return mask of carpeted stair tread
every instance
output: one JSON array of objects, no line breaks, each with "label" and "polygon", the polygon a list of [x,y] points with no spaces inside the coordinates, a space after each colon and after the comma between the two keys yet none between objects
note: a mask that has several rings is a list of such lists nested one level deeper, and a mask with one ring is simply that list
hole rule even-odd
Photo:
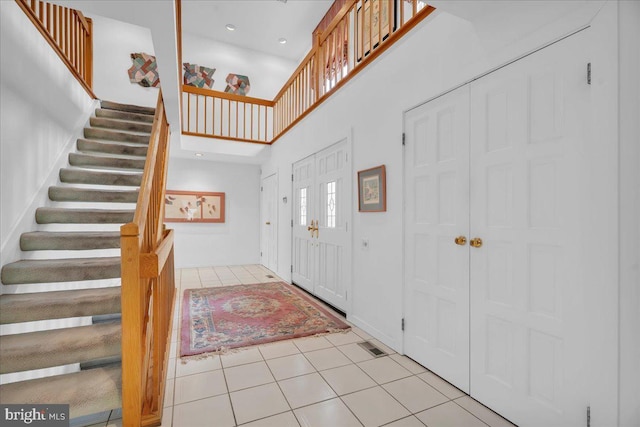
[{"label": "carpeted stair tread", "polygon": [[121,144],[117,143],[107,143],[93,140],[79,139],[77,141],[77,147],[79,151],[86,152],[93,152],[109,154],[124,155],[146,157],[148,147],[146,146]]},{"label": "carpeted stair tread", "polygon": [[121,390],[122,379],[121,372],[121,367],[117,365],[88,370],[75,373],[7,384],[0,386],[0,392],[3,404],[52,404],[64,402],[70,405],[70,417],[75,418],[122,407]]},{"label": "carpeted stair tread", "polygon": [[80,209],[58,208],[46,207],[46,208],[36,208],[36,222],[39,224],[64,223],[83,224],[107,223],[112,224],[123,224],[133,221],[134,210],[119,210],[97,209]]},{"label": "carpeted stair tread", "polygon": [[33,332],[19,334],[0,336],[0,374],[18,372],[77,363],[120,355],[121,325],[118,321],[102,324]]},{"label": "carpeted stair tread", "polygon": [[111,157],[96,156],[77,153],[69,153],[69,162],[71,166],[86,167],[111,168],[120,169],[131,169],[144,170],[145,158],[135,159]]},{"label": "carpeted stair tread", "polygon": [[55,201],[67,201],[90,202],[123,203],[137,203],[138,191],[134,190],[111,190],[93,189],[69,187],[57,186],[51,186],[48,192],[50,200]]},{"label": "carpeted stair tread", "polygon": [[102,185],[131,186],[141,186],[142,173],[126,173],[94,171],[80,169],[62,168],[59,173],[61,182],[70,183]]},{"label": "carpeted stair tread", "polygon": [[150,107],[146,107],[134,105],[118,103],[115,102],[102,100],[101,103],[101,108],[106,109],[110,109],[141,114],[151,115],[155,115],[155,108]]},{"label": "carpeted stair tread", "polygon": [[142,135],[125,132],[111,130],[98,128],[84,128],[84,137],[90,139],[96,139],[113,141],[128,142],[149,145],[150,136],[147,134],[142,134]]},{"label": "carpeted stair tread", "polygon": [[19,294],[8,294],[0,295],[0,324],[6,324],[51,319],[91,316],[115,313],[119,313],[121,308],[120,301],[120,287],[107,287],[105,288],[98,288],[74,290]]},{"label": "carpeted stair tread", "polygon": [[96,117],[90,117],[90,124],[92,127],[96,127],[112,129],[117,130],[137,132],[147,133],[151,133],[152,128],[152,124],[136,122],[131,122],[127,121]]},{"label": "carpeted stair tread", "polygon": [[1,282],[6,285],[34,283],[62,282],[107,279],[120,277],[120,257],[95,257],[89,258],[47,259],[43,260],[22,260],[4,265],[1,271]]},{"label": "carpeted stair tread", "polygon": [[153,115],[133,113],[109,109],[96,109],[95,111],[96,117],[100,117],[114,119],[118,120],[138,122],[149,123],[153,123],[154,117]]},{"label": "carpeted stair tread", "polygon": [[82,250],[105,249],[112,249],[120,247],[120,233],[116,231],[110,232],[49,232],[38,231],[34,232],[22,233],[20,241],[20,246],[22,251],[48,250]]}]

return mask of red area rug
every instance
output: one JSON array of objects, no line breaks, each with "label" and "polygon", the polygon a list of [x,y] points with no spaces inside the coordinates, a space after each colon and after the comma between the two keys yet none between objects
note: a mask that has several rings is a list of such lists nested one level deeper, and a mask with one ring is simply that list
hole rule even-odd
[{"label": "red area rug", "polygon": [[348,330],[349,326],[310,297],[293,286],[282,282],[207,288],[189,289],[184,291],[181,328],[181,356],[190,356],[210,352],[220,352],[230,349],[342,330]]}]

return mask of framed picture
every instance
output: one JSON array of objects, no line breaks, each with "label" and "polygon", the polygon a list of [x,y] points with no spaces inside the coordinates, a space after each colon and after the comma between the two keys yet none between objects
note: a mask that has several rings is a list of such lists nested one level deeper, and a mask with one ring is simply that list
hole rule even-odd
[{"label": "framed picture", "polygon": [[164,222],[171,222],[217,223],[221,223],[225,222],[225,192],[201,192],[181,191],[167,190],[165,194],[164,207]]},{"label": "framed picture", "polygon": [[392,13],[395,15],[395,2],[388,0],[365,0],[364,5],[359,7],[357,11],[355,38],[357,57],[358,62],[371,51],[371,43],[375,49],[380,42],[388,37],[391,31],[391,24],[390,17]]},{"label": "framed picture", "polygon": [[381,165],[376,167],[358,172],[359,212],[386,212],[386,177],[385,166]]}]

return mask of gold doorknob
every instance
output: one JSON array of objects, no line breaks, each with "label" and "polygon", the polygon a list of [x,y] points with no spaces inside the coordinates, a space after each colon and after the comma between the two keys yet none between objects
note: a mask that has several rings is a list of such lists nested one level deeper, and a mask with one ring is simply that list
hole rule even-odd
[{"label": "gold doorknob", "polygon": [[271,224],[270,221],[268,221],[264,224],[269,225]]},{"label": "gold doorknob", "polygon": [[481,238],[473,238],[472,240],[471,238],[470,245],[473,247],[478,248],[482,247],[483,243],[483,242]]},{"label": "gold doorknob", "polygon": [[454,239],[454,240],[457,245],[463,246],[466,244],[467,240],[465,236],[459,236]]}]

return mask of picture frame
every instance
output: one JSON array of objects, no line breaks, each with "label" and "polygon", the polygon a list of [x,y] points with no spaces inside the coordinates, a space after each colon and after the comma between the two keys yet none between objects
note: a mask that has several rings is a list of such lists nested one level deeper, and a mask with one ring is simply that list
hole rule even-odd
[{"label": "picture frame", "polygon": [[216,223],[225,223],[225,192],[206,192],[166,190],[164,201],[164,222]]},{"label": "picture frame", "polygon": [[[358,62],[362,60],[364,56],[368,55],[372,49],[370,45],[373,44],[374,50],[380,43],[380,42],[388,37],[392,31],[392,24],[395,29],[395,13],[396,8],[395,1],[389,0],[364,0],[363,5],[357,9],[355,36],[356,56]],[[392,20],[390,18],[391,14],[389,5],[394,16]],[[362,32],[362,40],[359,39]]]},{"label": "picture frame", "polygon": [[379,166],[364,170],[358,172],[358,208],[359,212],[386,212],[386,170],[384,164]]}]

